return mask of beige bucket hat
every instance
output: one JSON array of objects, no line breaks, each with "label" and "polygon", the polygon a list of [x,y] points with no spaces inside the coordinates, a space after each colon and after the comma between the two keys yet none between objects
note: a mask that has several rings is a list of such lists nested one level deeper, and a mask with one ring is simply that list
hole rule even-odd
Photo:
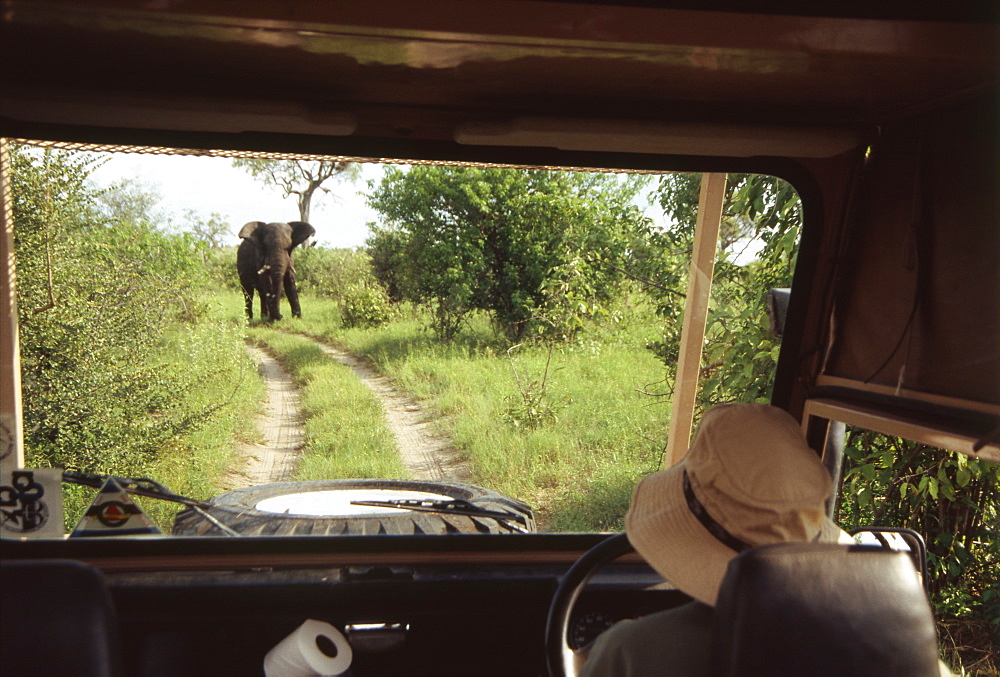
[{"label": "beige bucket hat", "polygon": [[729,561],[741,551],[750,547],[788,541],[854,542],[826,516],[825,501],[832,491],[831,478],[816,453],[807,446],[798,424],[787,412],[771,406],[754,404],[730,404],[713,407],[704,414],[687,455],[677,465],[644,478],[634,491],[625,526],[630,542],[652,567],[680,590],[713,607]]}]

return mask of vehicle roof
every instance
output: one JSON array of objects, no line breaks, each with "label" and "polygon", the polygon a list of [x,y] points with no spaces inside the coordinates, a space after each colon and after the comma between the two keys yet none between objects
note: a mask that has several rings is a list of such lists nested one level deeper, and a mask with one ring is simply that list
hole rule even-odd
[{"label": "vehicle roof", "polygon": [[[579,122],[565,145],[594,148],[611,129],[625,130],[638,150],[673,127],[679,153],[704,154],[680,139],[713,140],[716,155],[758,154],[761,139],[786,138],[803,153],[837,151],[869,127],[992,89],[998,80],[998,25],[975,3],[951,3],[933,10],[928,3],[882,3],[694,2],[654,3],[407,0],[260,2],[168,2],[3,0],[3,113],[12,123],[44,123],[93,127],[124,126],[133,128],[351,136],[399,140],[522,145],[537,143],[533,129],[547,130],[546,117]],[[733,154],[725,139],[750,138]],[[662,139],[653,152],[675,151]],[[722,136],[718,125],[738,125]],[[903,19],[880,17],[903,10]]]}]

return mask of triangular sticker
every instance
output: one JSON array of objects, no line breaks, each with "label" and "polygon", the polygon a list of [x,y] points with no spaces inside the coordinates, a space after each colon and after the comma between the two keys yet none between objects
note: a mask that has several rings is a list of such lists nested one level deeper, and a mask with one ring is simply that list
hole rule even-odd
[{"label": "triangular sticker", "polygon": [[118,482],[113,478],[108,478],[102,486],[93,502],[88,508],[70,537],[81,537],[154,534],[162,533],[130,498]]}]

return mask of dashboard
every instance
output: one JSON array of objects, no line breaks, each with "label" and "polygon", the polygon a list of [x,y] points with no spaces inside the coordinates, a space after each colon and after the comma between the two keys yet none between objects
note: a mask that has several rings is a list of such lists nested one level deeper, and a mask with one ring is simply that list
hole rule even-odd
[{"label": "dashboard", "polygon": [[[533,535],[496,537],[471,535],[452,537],[352,537],[345,539],[230,539],[198,544],[196,539],[168,539],[123,543],[117,557],[98,556],[100,543],[51,543],[103,572],[117,617],[125,674],[146,677],[174,675],[260,675],[267,652],[308,619],[329,623],[345,635],[353,652],[351,674],[355,675],[545,675],[545,626],[549,604],[563,574],[590,545],[602,541],[601,535]],[[656,573],[634,556],[609,564],[595,575],[574,609],[569,636],[574,647],[588,644],[610,623],[684,603],[688,598],[665,585]],[[4,559],[56,549],[42,544],[4,543]]]}]

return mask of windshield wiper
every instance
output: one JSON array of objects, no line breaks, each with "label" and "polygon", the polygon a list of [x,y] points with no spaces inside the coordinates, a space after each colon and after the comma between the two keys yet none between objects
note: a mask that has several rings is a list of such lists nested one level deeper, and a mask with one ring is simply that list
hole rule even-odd
[{"label": "windshield wiper", "polygon": [[210,507],[208,503],[189,498],[172,492],[159,482],[149,478],[127,478],[110,475],[105,475],[64,470],[62,480],[66,482],[100,489],[108,479],[113,479],[121,486],[123,490],[130,494],[178,503],[189,507],[202,517],[230,536],[243,536],[217,519],[205,510]]},{"label": "windshield wiper", "polygon": [[415,511],[432,512],[494,519],[511,530],[523,533],[528,533],[523,517],[512,513],[485,509],[463,499],[439,500],[405,499],[394,499],[390,500],[361,500],[351,501],[351,505],[382,507],[388,507]]}]

